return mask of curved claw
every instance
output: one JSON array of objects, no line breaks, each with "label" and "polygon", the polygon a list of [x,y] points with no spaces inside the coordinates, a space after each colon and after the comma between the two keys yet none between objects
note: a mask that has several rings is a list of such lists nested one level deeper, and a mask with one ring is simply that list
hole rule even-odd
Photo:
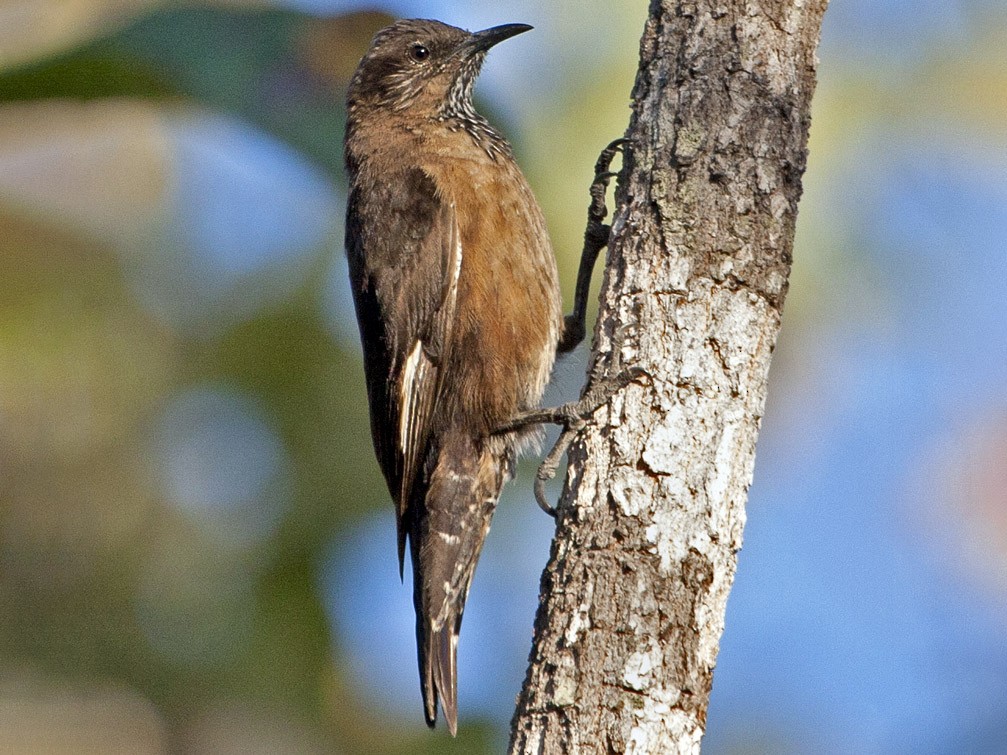
[{"label": "curved claw", "polygon": [[608,167],[612,160],[616,152],[625,152],[625,146],[634,143],[633,139],[626,137],[622,137],[611,142],[602,150],[596,163],[596,174],[604,172]]},{"label": "curved claw", "polygon": [[557,514],[556,509],[547,501],[545,490],[545,485],[548,478],[537,475],[534,485],[534,494],[538,505],[545,513],[556,519]]}]

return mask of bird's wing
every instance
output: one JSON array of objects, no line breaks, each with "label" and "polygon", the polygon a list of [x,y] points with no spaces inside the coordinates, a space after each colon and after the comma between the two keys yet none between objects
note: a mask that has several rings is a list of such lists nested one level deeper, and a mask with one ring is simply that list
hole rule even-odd
[{"label": "bird's wing", "polygon": [[377,456],[397,507],[399,563],[402,568],[408,511],[418,481],[422,479],[435,410],[441,390],[444,366],[449,356],[463,249],[454,204],[441,196],[431,178],[418,168],[404,170],[363,192],[358,188],[351,193],[347,218],[347,250],[353,291],[362,337],[371,416],[371,429]]}]

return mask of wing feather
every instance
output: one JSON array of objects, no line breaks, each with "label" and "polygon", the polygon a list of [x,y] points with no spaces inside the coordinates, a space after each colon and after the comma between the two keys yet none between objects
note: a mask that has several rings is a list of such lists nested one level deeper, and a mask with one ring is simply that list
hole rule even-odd
[{"label": "wing feather", "polygon": [[454,204],[441,198],[432,179],[419,169],[410,169],[395,180],[384,180],[379,190],[366,193],[373,206],[362,206],[360,193],[352,192],[348,208],[347,245],[351,277],[361,330],[375,450],[391,493],[397,504],[398,548],[401,572],[410,506],[425,485],[423,472],[444,377],[443,367],[451,350],[462,257],[461,238]]}]

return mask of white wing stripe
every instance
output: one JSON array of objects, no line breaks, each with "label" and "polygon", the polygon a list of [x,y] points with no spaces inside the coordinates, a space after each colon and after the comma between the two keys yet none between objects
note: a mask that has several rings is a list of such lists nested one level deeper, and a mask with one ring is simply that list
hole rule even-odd
[{"label": "white wing stripe", "polygon": [[[438,368],[427,355],[423,341],[417,338],[409,351],[400,373],[398,404],[400,409],[398,422],[399,448],[402,455],[402,487],[400,495],[403,502],[410,493],[415,477],[419,472],[417,465],[426,451],[423,447],[424,434],[429,432],[429,423],[439,388],[435,385]],[[443,360],[450,343],[450,333],[455,312],[462,261],[461,237],[452,203],[450,207],[451,226],[447,249],[450,257],[446,260],[446,279],[441,301],[434,316],[435,339],[439,338],[439,358]]]},{"label": "white wing stripe", "polygon": [[[450,266],[448,291],[445,304],[448,311],[453,312],[456,299],[463,253],[460,233],[456,222],[452,222],[452,234],[454,242],[452,246],[452,257]],[[451,212],[453,219],[455,216],[454,209],[455,211],[454,203],[451,204]]]},{"label": "white wing stripe", "polygon": [[401,410],[399,419],[400,445],[401,449],[409,449],[410,432],[413,421],[413,404],[416,397],[415,389],[417,378],[422,379],[421,359],[422,355],[422,342],[417,340],[405,363],[400,383],[400,402]]}]

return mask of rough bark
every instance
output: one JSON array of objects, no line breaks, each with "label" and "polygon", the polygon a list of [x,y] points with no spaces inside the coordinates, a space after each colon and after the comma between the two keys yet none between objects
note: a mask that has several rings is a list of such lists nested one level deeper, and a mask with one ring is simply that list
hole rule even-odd
[{"label": "rough bark", "polygon": [[650,379],[629,386],[599,413],[573,446],[550,561],[544,574],[529,671],[512,724],[511,753],[698,753],[728,597],[739,551],[770,362],[787,287],[815,80],[815,51],[826,0],[653,0],[641,43],[641,62],[633,94],[634,108],[627,136],[634,140],[623,165],[592,356],[604,368],[617,348],[622,364],[643,367]]}]

